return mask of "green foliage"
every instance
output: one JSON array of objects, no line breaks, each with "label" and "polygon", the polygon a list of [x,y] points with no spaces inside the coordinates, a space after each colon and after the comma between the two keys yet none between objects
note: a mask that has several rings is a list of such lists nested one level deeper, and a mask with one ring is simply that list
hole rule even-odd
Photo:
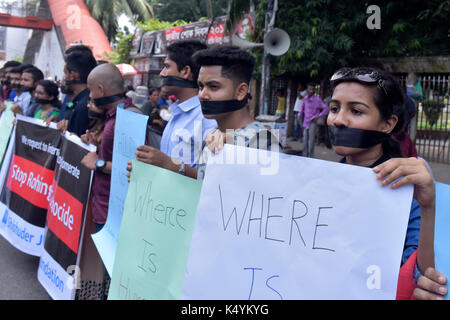
[{"label": "green foliage", "polygon": [[16,61],[22,63],[23,63],[23,56],[17,56],[11,59],[12,61]]},{"label": "green foliage", "polygon": [[144,22],[137,22],[137,27],[142,28],[144,32],[157,30],[161,30],[168,29],[173,27],[180,26],[191,23],[183,20],[177,20],[172,22],[166,21],[161,21],[158,19],[151,19]]},{"label": "green foliage", "polygon": [[[448,40],[448,19],[450,7],[450,0],[431,0],[388,1],[376,0],[368,2],[357,0],[291,0],[287,1],[279,1],[279,8],[277,14],[275,27],[283,29],[291,36],[291,46],[288,52],[280,57],[271,57],[272,75],[277,75],[286,72],[299,77],[313,78],[314,81],[326,78],[339,68],[343,66],[354,66],[365,58],[440,55],[448,55],[450,51],[450,44]],[[263,0],[257,0],[255,4],[256,14],[256,32],[253,41],[262,42],[267,1]],[[369,30],[366,24],[367,20],[371,14],[366,14],[368,5],[378,5],[381,10],[381,29]],[[261,64],[262,49],[254,49],[254,53]]]},{"label": "green foliage", "polygon": [[158,19],[171,22],[179,20],[192,21],[197,21],[204,17],[208,17],[207,6],[207,1],[211,2],[212,12],[213,16],[222,16],[226,14],[228,4],[228,0],[164,0],[154,6],[155,15]]},{"label": "green foliage", "polygon": [[106,53],[105,55],[106,59],[110,60],[114,64],[129,63],[129,52],[131,51],[132,45],[133,34],[127,34],[125,35],[121,33],[119,33],[116,35],[119,39],[117,43],[117,47],[110,53]]},{"label": "green foliage", "polygon": [[130,18],[140,21],[145,21],[154,17],[153,8],[150,1],[144,0],[84,0],[92,16],[102,27],[109,40],[114,39],[118,29],[117,17],[124,13]]},{"label": "green foliage", "polygon": [[389,1],[388,5],[381,1],[376,1],[381,9],[381,30],[375,33],[375,37],[369,37],[358,39],[363,47],[367,50],[369,56],[374,57],[385,57],[389,56],[394,57],[415,56],[448,55],[450,52],[450,48],[448,38],[448,17],[450,13],[450,0],[431,0],[425,1],[415,0],[411,0],[406,2],[400,1]]},{"label": "green foliage", "polygon": [[[117,46],[112,53],[106,55],[106,58],[110,59],[115,64],[126,63],[130,62],[129,52],[131,51],[132,47],[132,41],[134,34],[127,34],[119,33],[116,36],[117,39],[118,37]],[[186,21],[180,20],[172,22],[162,21],[155,19],[151,19],[144,22],[136,22],[137,27],[142,29],[144,33],[148,31],[161,30],[167,29],[172,27],[184,25],[188,23]]]},{"label": "green foliage", "polygon": [[438,121],[442,111],[444,109],[445,105],[442,101],[432,100],[426,100],[422,102],[423,113],[424,112],[427,119],[427,121],[432,128],[437,121]]},{"label": "green foliage", "polygon": [[[160,2],[149,0],[149,6],[154,14],[154,18],[150,18],[142,19],[140,15],[132,13],[138,10],[129,10],[124,7],[115,9],[116,11],[123,10],[131,16],[134,23],[137,27],[142,28],[144,32],[156,30],[162,30],[177,26],[184,25],[193,21],[204,19],[207,14],[206,0],[187,0],[183,1],[175,0],[167,0]],[[110,59],[116,64],[130,62],[129,53],[132,47],[133,34],[121,33],[123,32],[115,33],[114,33],[117,45],[112,53],[106,56]],[[227,0],[211,0],[214,16],[218,16],[226,14]],[[113,2],[124,2],[122,1],[114,1],[106,0],[111,7]],[[99,0],[86,0],[87,3],[91,2],[93,3]],[[106,7],[101,10],[108,10]],[[134,1],[124,1],[128,3]],[[103,24],[104,28],[108,24]]]}]

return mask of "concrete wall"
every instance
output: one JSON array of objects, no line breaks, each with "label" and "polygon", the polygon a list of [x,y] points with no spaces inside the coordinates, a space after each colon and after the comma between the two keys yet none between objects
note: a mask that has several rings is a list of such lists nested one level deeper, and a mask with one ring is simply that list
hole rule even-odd
[{"label": "concrete wall", "polygon": [[19,28],[8,27],[6,33],[6,61],[12,60],[14,58],[21,57],[23,58],[28,40],[31,35],[31,30]]},{"label": "concrete wall", "polygon": [[49,32],[45,32],[39,51],[35,54],[34,64],[44,73],[44,77],[47,78],[51,77],[53,79],[57,78],[59,80],[63,79],[64,71],[63,73],[64,65],[64,59],[61,47],[57,35],[55,27]]}]

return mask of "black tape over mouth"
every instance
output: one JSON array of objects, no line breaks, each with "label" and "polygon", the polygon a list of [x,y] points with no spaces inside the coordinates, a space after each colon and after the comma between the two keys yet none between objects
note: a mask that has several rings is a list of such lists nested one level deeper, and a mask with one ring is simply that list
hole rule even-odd
[{"label": "black tape over mouth", "polygon": [[356,148],[361,148],[366,149],[381,143],[390,139],[392,135],[378,131],[344,127],[329,126],[329,133],[331,144],[335,146],[340,146]]}]

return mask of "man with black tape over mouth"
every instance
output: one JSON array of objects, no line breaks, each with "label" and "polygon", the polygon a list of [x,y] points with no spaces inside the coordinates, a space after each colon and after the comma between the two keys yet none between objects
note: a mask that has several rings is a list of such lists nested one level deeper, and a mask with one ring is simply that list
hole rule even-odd
[{"label": "man with black tape over mouth", "polygon": [[[227,143],[252,148],[279,151],[278,139],[260,122],[253,120],[248,111],[248,96],[249,86],[255,62],[254,56],[236,46],[218,46],[195,53],[193,58],[196,63],[201,66],[198,79],[199,91],[199,96],[204,116],[209,119],[215,119],[218,125],[217,129],[206,137],[206,146],[213,152],[217,153]],[[203,179],[206,167],[205,163],[199,166],[197,179]]]},{"label": "man with black tape over mouth", "polygon": [[[202,114],[200,102],[198,98],[198,88],[197,81],[199,66],[192,61],[192,55],[196,52],[205,49],[206,45],[197,40],[181,40],[173,43],[167,47],[168,54],[164,61],[164,67],[160,73],[163,78],[163,85],[168,94],[176,96],[178,100],[171,105],[172,117],[166,125],[162,135],[160,150],[147,145],[139,146],[136,153],[137,160],[176,172],[193,178],[197,177],[197,169],[202,150],[203,140],[207,132],[217,126],[216,121],[207,119]],[[131,161],[127,165],[127,170],[131,171]]]},{"label": "man with black tape over mouth", "polygon": [[[95,171],[94,179],[92,187],[92,216],[99,229],[103,226],[106,221],[108,210],[112,164],[112,159],[114,140],[114,130],[116,118],[116,112],[117,108],[120,104],[124,104],[124,109],[128,109],[135,112],[142,113],[142,111],[131,104],[131,100],[125,96],[123,78],[117,67],[112,64],[102,64],[93,69],[89,75],[87,81],[87,85],[90,92],[90,99],[100,113],[96,112],[94,108],[90,108],[88,112],[91,116],[104,117],[100,112],[105,112],[105,121],[100,144],[98,146],[98,154],[95,152],[90,152],[82,159],[81,163],[86,167]],[[81,136],[82,141],[88,144],[92,144],[97,145],[96,135],[94,135],[87,129],[85,134]]]},{"label": "man with black tape over mouth", "polygon": [[[32,96],[30,92],[32,88],[24,87],[21,82],[23,73],[25,69],[32,68],[36,68],[30,64],[25,64],[27,65],[22,65],[18,67],[13,68],[10,72],[11,82],[11,88],[16,91],[16,95],[13,101],[15,103],[11,109],[15,114],[26,114],[31,104]],[[43,78],[42,72],[39,73],[41,77],[36,80],[39,80]]]},{"label": "man with black tape over mouth", "polygon": [[22,72],[20,81],[21,91],[30,98],[22,100],[22,104],[16,106],[11,109],[16,113],[22,114],[28,117],[33,117],[38,107],[38,103],[34,97],[34,93],[38,82],[44,79],[44,75],[42,71],[35,67],[25,67]]},{"label": "man with black tape over mouth", "polygon": [[93,69],[97,66],[97,62],[93,56],[89,51],[80,51],[74,50],[65,56],[64,78],[62,82],[61,92],[66,94],[70,97],[70,101],[62,110],[58,124],[58,129],[63,132],[68,131],[74,133],[79,136],[83,135],[88,128],[89,130],[89,121],[87,105],[89,95],[89,91],[86,84],[88,76]]},{"label": "man with black tape over mouth", "polygon": [[5,78],[3,82],[1,83],[2,85],[2,91],[3,89],[2,96],[3,100],[8,100],[13,101],[16,94],[16,93],[11,87],[11,78],[10,73],[11,75],[11,70],[21,65],[21,63],[20,62],[11,60],[12,61],[8,61],[4,64],[3,68],[5,71]]},{"label": "man with black tape over mouth", "polygon": [[90,73],[87,79],[87,86],[89,90],[89,101],[86,110],[89,118],[95,122],[94,126],[81,136],[81,140],[87,144],[97,145],[97,152],[90,152],[81,160],[81,164],[89,169],[94,170],[94,174],[91,191],[90,220],[86,220],[85,235],[83,242],[82,256],[80,260],[81,270],[85,270],[81,273],[81,289],[77,291],[78,299],[90,299],[94,300],[103,299],[107,296],[110,281],[97,250],[93,242],[91,235],[101,230],[106,222],[108,214],[111,183],[112,162],[114,142],[114,134],[117,108],[122,108],[134,112],[143,114],[141,110],[132,104],[131,100],[125,96],[123,78],[119,70],[115,65],[106,63],[98,65]]},{"label": "man with black tape over mouth", "polygon": [[442,299],[447,292],[446,277],[435,269],[434,235],[436,202],[436,195],[434,179],[425,160],[418,158],[403,158],[398,143],[391,138],[391,134],[398,132],[403,126],[405,118],[405,101],[400,87],[393,75],[382,70],[365,67],[343,68],[335,72],[330,79],[332,95],[329,105],[330,110],[327,120],[333,150],[342,157],[341,163],[371,168],[374,173],[374,179],[379,181],[381,187],[396,189],[405,185],[413,185],[414,191],[402,256],[397,288],[397,299]]}]

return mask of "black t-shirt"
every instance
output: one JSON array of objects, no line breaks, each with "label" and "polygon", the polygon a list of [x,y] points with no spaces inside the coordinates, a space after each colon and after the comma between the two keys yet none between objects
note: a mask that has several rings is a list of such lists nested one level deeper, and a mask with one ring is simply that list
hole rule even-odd
[{"label": "black t-shirt", "polygon": [[[70,116],[69,122],[67,130],[80,136],[84,134],[89,128],[89,123],[90,121],[88,115],[88,110],[87,106],[89,98],[90,91],[86,88],[76,96],[72,102],[73,104],[73,110]],[[66,116],[63,117],[67,120]],[[66,114],[68,111],[66,109]]]}]

